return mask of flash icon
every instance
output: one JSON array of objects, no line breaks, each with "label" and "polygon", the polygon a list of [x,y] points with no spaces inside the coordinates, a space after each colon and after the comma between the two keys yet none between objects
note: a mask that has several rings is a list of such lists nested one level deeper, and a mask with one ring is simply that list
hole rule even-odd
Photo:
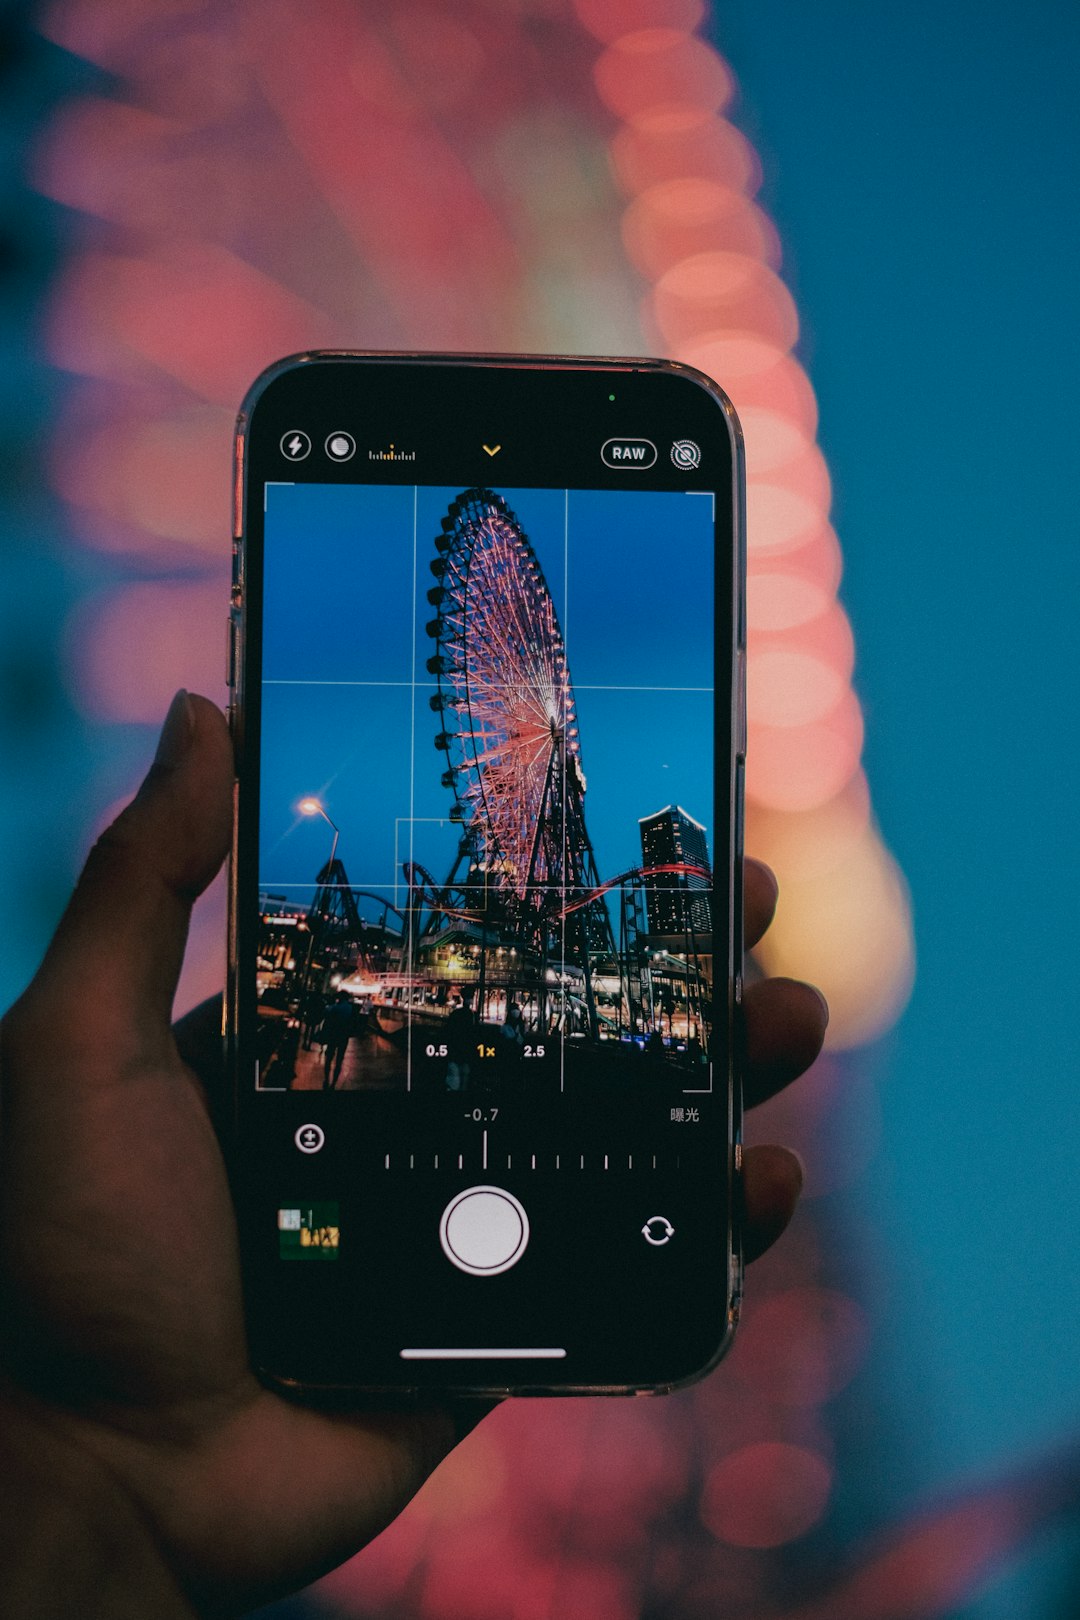
[{"label": "flash icon", "polygon": [[294,462],[304,460],[311,450],[311,441],[308,435],[297,429],[284,434],[280,442],[280,450],[285,458]]}]

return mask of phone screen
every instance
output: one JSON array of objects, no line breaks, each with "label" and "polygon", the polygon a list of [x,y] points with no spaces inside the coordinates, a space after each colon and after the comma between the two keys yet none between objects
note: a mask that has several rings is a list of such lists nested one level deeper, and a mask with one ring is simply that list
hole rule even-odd
[{"label": "phone screen", "polygon": [[730,1206],[734,1114],[731,1005],[736,986],[737,741],[731,723],[738,604],[737,472],[730,409],[696,381],[665,371],[326,360],[287,370],[262,393],[245,424],[245,518],[237,572],[240,833],[233,882],[233,1057],[238,1101],[237,1184],[256,1358],[272,1376],[363,1389],[656,1388],[696,1374],[717,1357],[738,1301]]}]

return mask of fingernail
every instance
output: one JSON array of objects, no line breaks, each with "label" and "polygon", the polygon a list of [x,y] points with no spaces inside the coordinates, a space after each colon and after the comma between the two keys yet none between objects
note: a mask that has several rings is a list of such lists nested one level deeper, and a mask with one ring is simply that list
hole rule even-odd
[{"label": "fingernail", "polygon": [[187,691],[181,688],[174,697],[165,718],[154,759],[154,764],[168,768],[175,768],[181,763],[188,750],[192,739],[194,726],[194,714]]}]

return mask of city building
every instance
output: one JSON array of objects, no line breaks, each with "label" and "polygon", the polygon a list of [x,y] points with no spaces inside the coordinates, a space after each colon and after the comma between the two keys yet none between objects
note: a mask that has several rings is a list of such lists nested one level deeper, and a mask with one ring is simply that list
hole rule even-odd
[{"label": "city building", "polygon": [[711,875],[705,826],[690,817],[679,805],[669,805],[662,810],[639,821],[643,868],[647,871],[658,867],[687,866],[698,868],[699,872],[660,872],[646,879],[646,896],[649,932],[653,935],[682,935],[690,928],[695,935],[710,936],[712,926],[709,893]]}]

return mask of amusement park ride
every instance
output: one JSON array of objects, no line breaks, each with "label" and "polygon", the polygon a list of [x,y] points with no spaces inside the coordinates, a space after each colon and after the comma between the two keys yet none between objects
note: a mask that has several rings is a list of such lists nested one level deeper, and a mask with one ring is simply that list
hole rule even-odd
[{"label": "amusement park ride", "polygon": [[[448,818],[462,828],[456,855],[441,885],[416,859],[403,863],[408,898],[402,911],[383,898],[352,888],[336,855],[322,868],[306,921],[306,951],[293,950],[293,994],[299,1002],[340,987],[363,1003],[378,1034],[400,1039],[407,1027],[429,1033],[463,1000],[482,1024],[503,1021],[516,1005],[526,1036],[559,1037],[582,1044],[631,1042],[668,1061],[691,1065],[706,1063],[709,1051],[712,940],[707,897],[709,865],[687,860],[665,860],[601,879],[585,822],[586,787],[573,689],[555,605],[536,554],[514,511],[491,489],[470,488],[452,501],[436,540],[428,600],[436,612],[426,628],[435,646],[426,667],[439,683],[429,702],[439,727],[434,742],[446,761],[441,783],[455,796]],[[660,893],[671,896],[662,922],[655,901]]]}]

